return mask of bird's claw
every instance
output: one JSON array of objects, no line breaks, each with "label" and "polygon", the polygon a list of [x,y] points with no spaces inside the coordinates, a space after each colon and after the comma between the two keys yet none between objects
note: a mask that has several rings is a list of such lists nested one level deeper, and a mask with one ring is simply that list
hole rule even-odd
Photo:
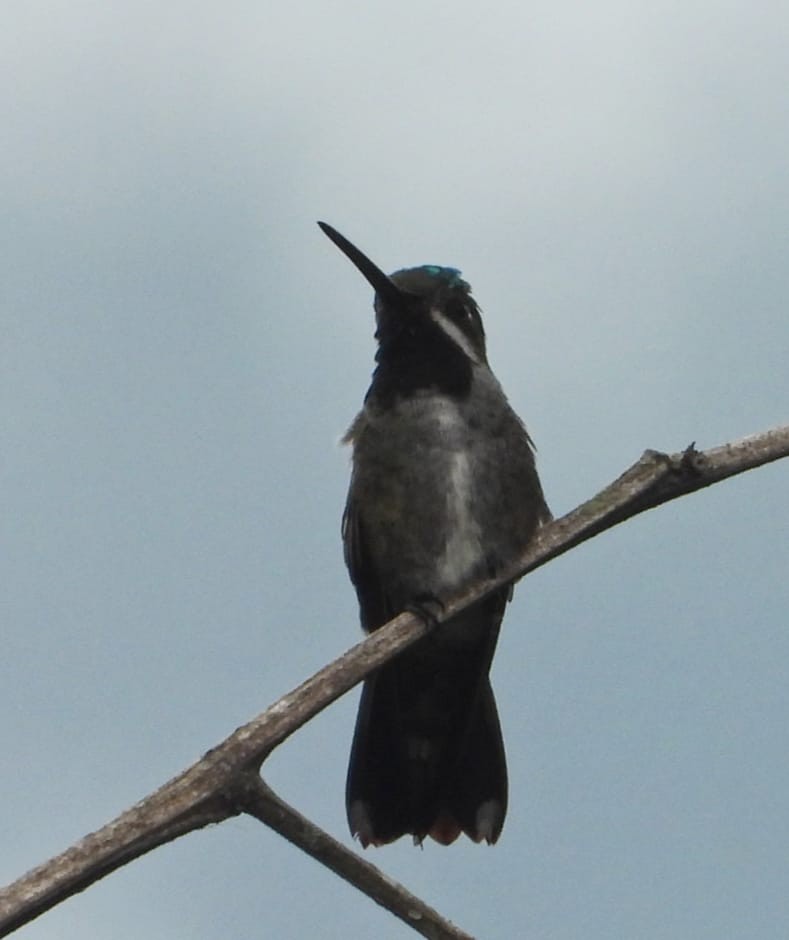
[{"label": "bird's claw", "polygon": [[416,596],[407,606],[405,610],[420,617],[430,629],[438,625],[439,620],[445,609],[444,603],[437,596],[427,593]]}]

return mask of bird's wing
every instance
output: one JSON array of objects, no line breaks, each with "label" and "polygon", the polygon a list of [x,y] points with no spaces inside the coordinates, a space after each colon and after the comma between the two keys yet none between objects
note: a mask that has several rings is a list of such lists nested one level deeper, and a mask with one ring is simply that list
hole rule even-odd
[{"label": "bird's wing", "polygon": [[364,521],[354,496],[354,491],[352,486],[341,522],[345,562],[356,591],[360,607],[360,617],[363,629],[369,632],[384,624],[398,612],[391,609],[391,605],[383,590],[380,577],[375,568],[365,533]]}]

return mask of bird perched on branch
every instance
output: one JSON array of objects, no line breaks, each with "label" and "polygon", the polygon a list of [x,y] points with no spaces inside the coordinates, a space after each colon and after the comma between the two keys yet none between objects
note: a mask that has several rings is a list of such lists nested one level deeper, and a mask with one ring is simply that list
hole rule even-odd
[{"label": "bird perched on branch", "polygon": [[[377,363],[363,407],[344,439],[353,446],[352,477],[342,527],[346,563],[357,593],[363,630],[372,632],[405,609],[428,612],[465,583],[494,573],[526,548],[539,526],[551,518],[535,467],[533,444],[488,365],[480,311],[458,269],[427,264],[387,275],[336,230],[321,221],[322,230],[356,266],[375,290]],[[462,831],[475,841],[497,842],[508,806],[505,752],[489,672],[510,587],[503,587],[441,624],[434,624],[426,636],[364,681],[347,778],[346,801],[350,829],[363,846],[386,844],[409,832],[420,845],[426,836],[449,845]]]}]

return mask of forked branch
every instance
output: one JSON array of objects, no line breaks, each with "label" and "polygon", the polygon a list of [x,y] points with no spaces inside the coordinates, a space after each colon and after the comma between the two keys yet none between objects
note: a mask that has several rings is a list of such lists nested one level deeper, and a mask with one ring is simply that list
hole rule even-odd
[{"label": "forked branch", "polygon": [[[417,641],[429,629],[419,617],[403,613],[290,692],[249,723],[241,727],[199,761],[101,829],[31,871],[0,892],[0,938],[119,867],[178,836],[243,812],[259,819],[359,889],[428,938],[469,938],[403,887],[309,822],[275,795],[258,776],[261,764],[277,745],[370,673]],[[565,516],[543,527],[527,551],[493,579],[474,584],[447,601],[439,619],[445,620],[489,592],[524,575],[588,539],[644,511],[772,461],[789,456],[789,429],[789,425],[706,451],[698,451],[692,446],[672,456],[649,450],[619,478],[593,498]]]}]

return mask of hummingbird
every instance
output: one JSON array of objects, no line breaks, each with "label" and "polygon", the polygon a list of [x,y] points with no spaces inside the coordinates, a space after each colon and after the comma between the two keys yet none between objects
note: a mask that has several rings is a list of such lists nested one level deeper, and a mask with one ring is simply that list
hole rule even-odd
[{"label": "hummingbird", "polygon": [[375,291],[377,362],[362,408],[342,441],[352,446],[352,474],[342,525],[345,561],[358,598],[362,629],[369,634],[406,609],[421,613],[432,625],[425,637],[364,680],[345,787],[350,832],[364,847],[385,845],[408,833],[419,846],[427,836],[447,846],[463,832],[475,842],[496,843],[503,827],[508,797],[506,757],[489,673],[505,608],[512,595],[512,584],[502,587],[440,624],[434,611],[457,589],[479,577],[491,577],[526,548],[540,526],[551,519],[536,469],[533,443],[489,367],[480,310],[458,269],[430,264],[396,271],[390,277],[332,226],[319,221],[320,228],[359,270]]}]

